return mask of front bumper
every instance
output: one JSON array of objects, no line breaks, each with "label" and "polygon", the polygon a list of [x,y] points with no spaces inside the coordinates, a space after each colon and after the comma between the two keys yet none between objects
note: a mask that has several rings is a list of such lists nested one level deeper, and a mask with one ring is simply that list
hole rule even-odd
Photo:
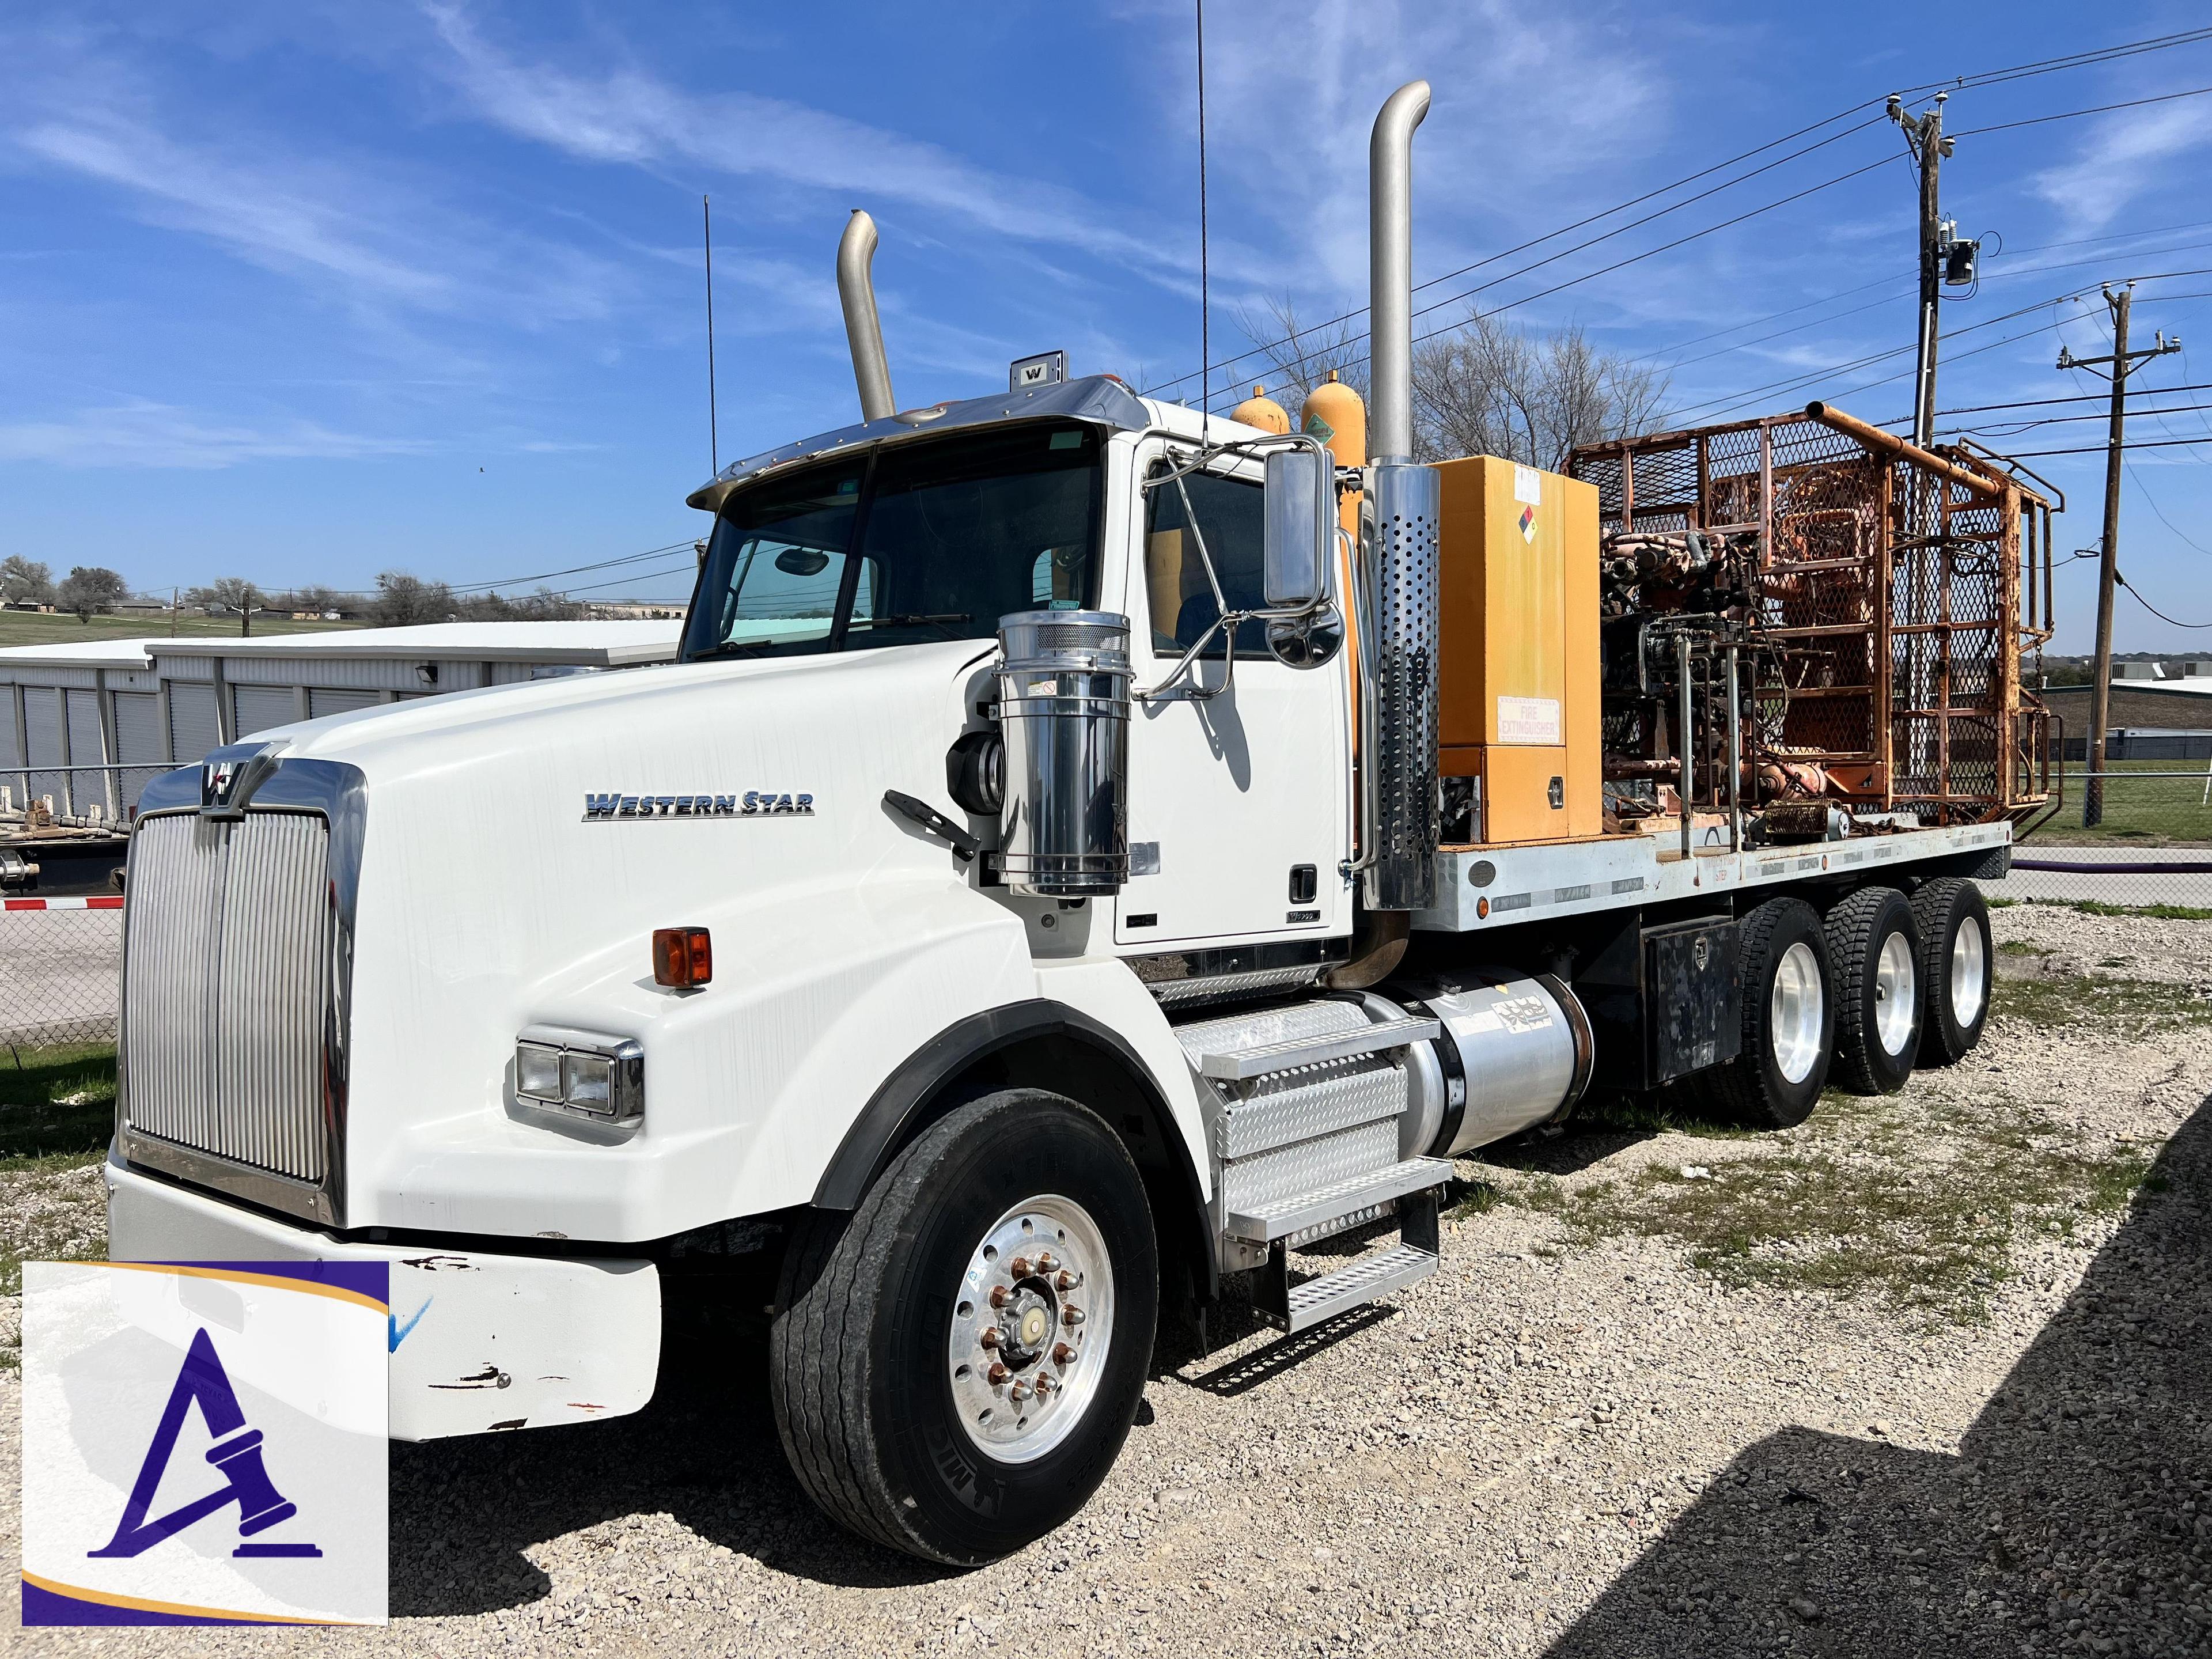
[{"label": "front bumper", "polygon": [[106,1166],[110,1259],[119,1261],[227,1261],[302,1259],[387,1262],[390,1269],[390,1437],[411,1441],[588,1420],[635,1412],[651,1398],[657,1376],[662,1318],[657,1268],[648,1260],[554,1258],[347,1243],[157,1181],[111,1160]]}]

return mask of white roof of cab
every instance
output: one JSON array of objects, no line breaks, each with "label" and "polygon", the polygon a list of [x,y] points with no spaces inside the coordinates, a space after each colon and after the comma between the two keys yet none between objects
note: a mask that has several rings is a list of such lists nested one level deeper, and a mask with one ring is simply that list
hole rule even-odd
[{"label": "white roof of cab", "polygon": [[158,656],[388,659],[543,662],[614,668],[674,660],[683,624],[673,619],[640,620],[453,623],[389,628],[368,628],[246,638],[158,639],[143,642]]}]

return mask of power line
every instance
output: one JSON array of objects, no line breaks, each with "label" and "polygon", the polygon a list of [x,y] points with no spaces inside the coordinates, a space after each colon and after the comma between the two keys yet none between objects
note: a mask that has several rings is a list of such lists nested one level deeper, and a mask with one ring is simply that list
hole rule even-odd
[{"label": "power line", "polygon": [[1976,136],[2086,116],[2136,107],[2212,93],[2212,87],[2204,87],[2080,110],[2026,118],[1958,131],[1954,137]]},{"label": "power line", "polygon": [[2135,598],[2137,602],[2155,617],[2174,627],[2192,630],[2212,629],[2212,622],[2193,623],[2182,622],[2172,617],[2151,605],[2134,585],[2126,581],[2124,576],[2116,572],[2115,577],[2118,586]]},{"label": "power line", "polygon": [[[1416,286],[1415,292],[1420,292],[1549,241],[1680,189],[1684,186],[1796,140],[1864,110],[1881,105],[1885,100],[1869,100],[1858,102],[1818,121],[1747,151],[1609,208],[1439,276],[1428,279]],[[1932,90],[2002,84],[2008,82],[2069,69],[2084,67],[2152,52],[2166,50],[2212,40],[2212,28],[2200,28],[2105,48],[2100,48],[2035,62],[2006,70],[1964,75],[1905,89],[1896,95],[1912,98]],[[1797,156],[1879,123],[1879,116],[1823,139],[1787,157],[1783,157],[1659,211],[1668,212],[1755,176]],[[1297,335],[1291,335],[1255,345],[1250,349],[1224,362],[1224,368],[1273,352],[1276,348],[1285,345],[1297,346]],[[1565,250],[1523,269],[1531,269],[1622,233],[1661,215],[1657,212],[1628,224],[1620,226],[1573,249]],[[1517,271],[1492,280],[1448,300],[1433,302],[1416,315],[1443,307],[1524,272]],[[1304,334],[1330,328],[1363,314],[1365,307],[1355,307],[1297,333]],[[2052,120],[2071,118],[2131,106],[2111,105],[2067,112],[2036,119]],[[1162,393],[1194,377],[1188,373],[1145,388],[1147,395]],[[1525,296],[1513,304],[1522,304],[1559,290],[1556,287],[1538,295]],[[2212,91],[2212,87],[2166,96],[2177,97],[2198,95],[2200,92]],[[1741,221],[1735,220],[1707,228],[1701,235]],[[1650,252],[1656,252],[1682,245],[1679,241]],[[1589,275],[1595,276],[1620,267],[1617,264]],[[1303,363],[1311,354],[1302,354],[1292,361]],[[1838,183],[1856,174],[1846,174],[1828,183]],[[1352,336],[1353,340],[1364,337],[1364,334]],[[2158,100],[2145,100],[2141,102],[2161,101]],[[1976,131],[1996,131],[1995,127]]]},{"label": "power line", "polygon": [[[2153,440],[2130,440],[2120,445],[2121,450],[2130,452],[2138,450],[2212,444],[2212,434],[2205,437]],[[2106,444],[2049,450],[2014,452],[2008,459],[2031,459],[2038,457],[2108,453],[2111,447]]]}]

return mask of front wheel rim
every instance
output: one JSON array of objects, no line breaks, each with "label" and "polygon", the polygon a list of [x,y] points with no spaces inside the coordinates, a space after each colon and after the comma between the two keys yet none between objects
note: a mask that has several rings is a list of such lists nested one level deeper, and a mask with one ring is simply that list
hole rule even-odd
[{"label": "front wheel rim", "polygon": [[1987,994],[1987,951],[1982,928],[1972,915],[1962,918],[1955,933],[1950,954],[1949,994],[1954,1021],[1962,1030],[1970,1029],[1979,1016]]},{"label": "front wheel rim", "polygon": [[1818,957],[1808,944],[1802,941],[1791,945],[1777,964],[1770,997],[1770,1042],[1775,1066],[1786,1082],[1800,1085],[1811,1074],[1819,1056],[1825,1010],[1822,976]]},{"label": "front wheel rim", "polygon": [[1115,1283],[1103,1232],[1085,1206],[1061,1194],[1038,1194],[1010,1209],[984,1233],[964,1266],[948,1334],[947,1359],[955,1414],[975,1447],[996,1461],[1018,1464],[1041,1458],[1061,1444],[1080,1423],[1098,1392],[1113,1336]]},{"label": "front wheel rim", "polygon": [[1911,1041],[1915,1014],[1916,983],[1911,945],[1902,929],[1893,931],[1886,937],[1877,959],[1874,988],[1875,1033],[1884,1053],[1893,1058],[1903,1054]]}]

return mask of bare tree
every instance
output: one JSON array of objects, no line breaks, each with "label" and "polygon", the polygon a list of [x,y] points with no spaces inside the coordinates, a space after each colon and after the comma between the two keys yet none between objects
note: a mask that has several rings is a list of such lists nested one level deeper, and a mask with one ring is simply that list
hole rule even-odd
[{"label": "bare tree", "polygon": [[1640,366],[1595,347],[1578,325],[1540,336],[1517,330],[1479,313],[1458,328],[1417,345],[1413,366],[1416,458],[1431,460],[1469,454],[1491,454],[1562,472],[1574,447],[1642,431],[1655,416],[1669,384],[1663,369]]},{"label": "bare tree", "polygon": [[1349,315],[1309,326],[1301,325],[1292,297],[1285,293],[1265,298],[1263,316],[1240,304],[1236,310],[1239,325],[1267,366],[1261,374],[1273,380],[1279,398],[1296,421],[1298,404],[1319,385],[1335,375],[1365,397],[1369,384],[1364,335],[1358,315]]}]

